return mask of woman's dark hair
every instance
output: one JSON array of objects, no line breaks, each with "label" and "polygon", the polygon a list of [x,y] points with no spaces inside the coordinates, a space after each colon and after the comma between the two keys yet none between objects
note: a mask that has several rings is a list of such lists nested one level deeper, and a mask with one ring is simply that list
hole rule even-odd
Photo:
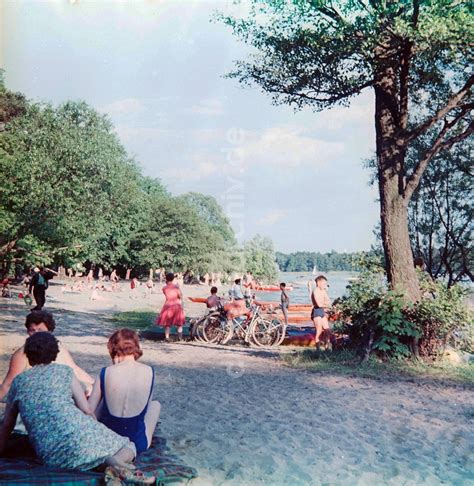
[{"label": "woman's dark hair", "polygon": [[26,316],[25,326],[28,330],[32,324],[38,324],[43,323],[47,326],[48,331],[53,332],[55,328],[56,324],[52,314],[46,311],[33,311]]},{"label": "woman's dark hair", "polygon": [[173,281],[175,277],[173,273],[171,272],[169,273],[167,273],[165,278],[168,283]]},{"label": "woman's dark hair", "polygon": [[57,339],[49,332],[36,332],[25,340],[24,351],[31,366],[42,364],[49,364],[55,360],[59,352],[59,347]]},{"label": "woman's dark hair", "polygon": [[284,287],[286,287],[286,283],[282,282],[281,284],[280,282],[280,287],[286,288]]},{"label": "woman's dark hair", "polygon": [[211,294],[217,294],[218,290],[218,288],[214,286],[210,289]]},{"label": "woman's dark hair", "polygon": [[234,281],[234,282],[236,285],[240,285],[241,283],[241,279],[239,278]]},{"label": "woman's dark hair", "polygon": [[139,359],[143,353],[140,347],[138,334],[134,331],[126,328],[123,328],[116,331],[110,336],[107,347],[112,360],[116,357],[120,357],[133,355],[135,360]]}]

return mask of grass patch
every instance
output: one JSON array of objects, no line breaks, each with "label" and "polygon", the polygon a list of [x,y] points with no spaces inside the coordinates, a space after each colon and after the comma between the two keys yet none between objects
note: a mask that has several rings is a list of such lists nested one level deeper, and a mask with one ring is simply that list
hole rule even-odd
[{"label": "grass patch", "polygon": [[109,319],[113,322],[115,327],[119,328],[126,327],[132,329],[142,330],[154,325],[156,314],[155,312],[147,311],[139,311],[134,311],[120,312],[115,314],[111,317]]},{"label": "grass patch", "polygon": [[345,350],[339,351],[321,351],[313,350],[297,351],[283,355],[282,360],[289,366],[310,371],[379,380],[436,383],[446,385],[460,385],[470,388],[474,388],[474,364],[470,363],[455,365],[445,361],[440,361],[432,363],[428,363],[421,361],[382,361],[372,357],[365,364],[360,364],[360,360],[353,352]]}]

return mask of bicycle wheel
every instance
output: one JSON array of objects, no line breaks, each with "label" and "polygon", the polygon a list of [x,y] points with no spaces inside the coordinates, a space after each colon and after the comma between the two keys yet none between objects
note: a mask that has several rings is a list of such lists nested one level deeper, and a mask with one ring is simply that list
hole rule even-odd
[{"label": "bicycle wheel", "polygon": [[204,339],[202,335],[202,328],[206,317],[202,317],[202,318],[195,320],[191,326],[190,331],[191,339],[197,341],[204,342]]},{"label": "bicycle wheel", "polygon": [[219,314],[212,314],[207,316],[203,324],[202,329],[202,335],[205,341],[209,343],[224,343],[229,341],[233,334],[233,327],[231,322],[229,326],[229,321]]},{"label": "bicycle wheel", "polygon": [[252,326],[251,334],[254,342],[257,346],[262,347],[271,346],[275,344],[279,336],[279,333],[278,329],[279,325],[279,321],[274,321],[267,319],[261,318],[257,318],[254,322]]},{"label": "bicycle wheel", "polygon": [[234,336],[234,332],[235,330],[233,321],[225,319],[225,323],[223,323],[224,331],[224,336],[220,342],[220,344],[227,344]]},{"label": "bicycle wheel", "polygon": [[273,346],[277,346],[281,345],[284,340],[286,336],[287,324],[286,326],[285,322],[278,321],[279,324],[277,325],[278,331],[278,335],[276,340],[273,344]]}]

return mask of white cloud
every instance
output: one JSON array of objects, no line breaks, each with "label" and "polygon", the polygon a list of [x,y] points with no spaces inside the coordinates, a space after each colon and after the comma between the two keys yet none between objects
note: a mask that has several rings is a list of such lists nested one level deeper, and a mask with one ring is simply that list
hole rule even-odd
[{"label": "white cloud", "polygon": [[263,164],[282,167],[293,168],[308,165],[315,167],[320,167],[343,153],[344,149],[343,143],[327,141],[319,139],[302,128],[294,127],[276,127],[257,132],[246,131],[243,145],[235,148],[244,165]]},{"label": "white cloud", "polygon": [[213,116],[219,116],[224,114],[224,99],[221,97],[217,97],[211,98],[204,99],[193,105],[190,109],[191,113],[200,115]]},{"label": "white cloud", "polygon": [[134,140],[135,141],[137,140],[141,143],[150,142],[154,141],[159,138],[168,137],[175,137],[179,135],[175,130],[171,130],[158,128],[142,127],[131,127],[123,125],[119,125],[114,129],[119,136],[122,141],[126,142]]},{"label": "white cloud", "polygon": [[273,225],[285,218],[288,213],[288,210],[276,209],[272,210],[266,214],[257,221],[257,224],[269,226]]},{"label": "white cloud", "polygon": [[128,115],[135,114],[143,112],[145,108],[141,100],[134,98],[124,98],[126,99],[117,100],[109,104],[99,108],[99,111],[113,115]]},{"label": "white cloud", "polygon": [[160,174],[163,178],[178,181],[197,181],[205,179],[217,173],[219,169],[218,165],[210,162],[201,162],[190,167],[183,167],[185,166],[167,168],[163,169]]}]

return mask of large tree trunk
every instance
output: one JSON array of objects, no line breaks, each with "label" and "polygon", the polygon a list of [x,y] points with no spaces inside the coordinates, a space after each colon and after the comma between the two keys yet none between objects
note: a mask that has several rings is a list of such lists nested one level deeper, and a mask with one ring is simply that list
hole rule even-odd
[{"label": "large tree trunk", "polygon": [[409,235],[408,224],[407,204],[399,193],[398,188],[398,182],[396,178],[392,177],[386,181],[383,177],[379,182],[381,213],[381,221],[382,239],[385,256],[387,275],[392,288],[400,291],[406,295],[410,300],[415,301],[420,298],[420,292],[418,279],[415,271],[412,252]]},{"label": "large tree trunk", "polygon": [[420,298],[419,282],[415,271],[408,227],[408,202],[404,197],[403,193],[405,181],[404,164],[406,147],[401,138],[403,134],[397,85],[397,69],[388,62],[383,52],[379,52],[380,62],[376,69],[375,92],[375,111],[376,145],[379,191],[380,196],[382,241],[385,255],[387,274],[391,287],[402,292],[413,302]]}]

